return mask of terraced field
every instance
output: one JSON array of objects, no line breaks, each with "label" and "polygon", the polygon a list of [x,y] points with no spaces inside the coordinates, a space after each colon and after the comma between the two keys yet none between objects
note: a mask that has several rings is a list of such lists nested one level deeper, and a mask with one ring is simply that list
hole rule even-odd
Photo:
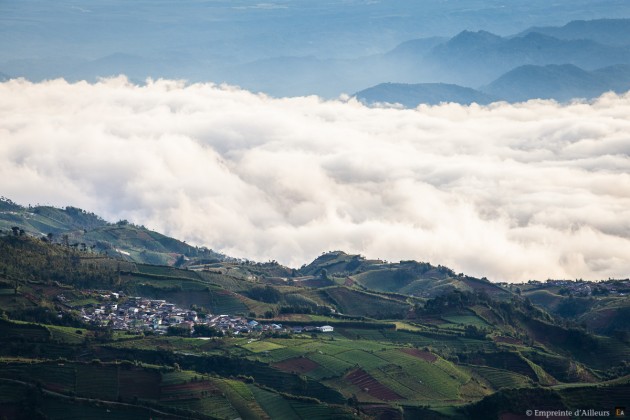
[{"label": "terraced field", "polygon": [[475,315],[472,314],[468,315],[458,315],[442,316],[443,319],[449,322],[454,324],[471,325],[478,327],[489,327],[489,324],[482,319]]},{"label": "terraced field", "polygon": [[362,369],[355,369],[345,376],[345,380],[356,386],[364,392],[382,401],[390,401],[403,399],[403,397],[379,382],[373,377]]},{"label": "terraced field", "polygon": [[53,340],[69,344],[80,344],[84,341],[87,336],[92,335],[88,330],[75,328],[55,326],[46,327],[50,330]]},{"label": "terraced field", "polygon": [[28,367],[29,376],[41,382],[46,384],[49,389],[59,392],[71,392],[76,391],[75,385],[76,381],[76,369],[74,366],[63,363],[43,363],[41,364],[34,364]]},{"label": "terraced field", "polygon": [[214,314],[230,314],[245,313],[249,312],[249,308],[243,303],[239,296],[227,290],[217,289],[211,289],[210,291],[209,306]]},{"label": "terraced field", "polygon": [[135,398],[158,400],[160,397],[160,384],[161,376],[159,372],[152,370],[128,368],[121,367],[118,372],[119,395],[126,400],[132,400]]},{"label": "terraced field", "polygon": [[138,272],[143,274],[147,274],[157,276],[161,276],[171,278],[181,278],[193,280],[198,281],[201,279],[197,272],[179,269],[170,266],[156,265],[142,264],[138,263],[136,266]]},{"label": "terraced field", "polygon": [[326,289],[322,292],[329,296],[336,304],[336,305],[343,314],[369,316],[378,318],[381,317],[402,317],[409,309],[409,305],[390,299],[385,298],[375,295],[361,292],[343,287],[333,287]]},{"label": "terraced field", "polygon": [[271,419],[301,419],[300,415],[294,410],[287,400],[283,399],[280,395],[254,386],[250,386],[250,389],[256,400]]},{"label": "terraced field", "polygon": [[397,291],[407,283],[402,283],[396,280],[396,271],[389,269],[383,269],[379,270],[373,270],[355,275],[351,277],[365,287],[371,290],[377,291],[392,292]]},{"label": "terraced field", "polygon": [[391,365],[398,369],[390,368],[388,376],[394,381],[399,382],[404,385],[409,389],[421,393],[425,395],[430,394],[432,398],[440,400],[455,400],[459,398],[459,389],[470,380],[470,376],[450,363],[442,359],[438,359],[432,362],[425,361],[413,356],[398,350],[389,350],[382,353],[381,357],[389,361]]},{"label": "terraced field", "polygon": [[283,346],[270,341],[262,340],[256,340],[243,345],[242,347],[252,352],[257,353],[266,352],[274,350],[282,349]]},{"label": "terraced field", "polygon": [[[263,419],[268,417],[265,412],[258,403],[255,398],[250,387],[242,382],[233,380],[221,379],[216,379],[215,381],[217,385],[225,394],[231,405],[241,418],[245,420]],[[225,416],[221,418],[236,418],[232,416]]]},{"label": "terraced field", "polygon": [[211,382],[206,380],[199,380],[195,381],[183,382],[176,384],[160,386],[160,400],[163,402],[172,402],[194,400],[198,400],[203,398],[207,395],[220,393],[218,388]]},{"label": "terraced field", "polygon": [[493,388],[497,389],[510,388],[518,388],[531,385],[531,381],[529,377],[501,369],[478,366],[471,366],[471,368],[489,382]]},{"label": "terraced field", "polygon": [[74,365],[67,365],[63,363],[45,362],[43,363],[4,363],[0,365],[0,373],[1,377],[21,380],[29,382],[36,382],[45,383],[47,388],[59,392],[70,392],[75,391],[75,384],[76,380],[75,369]]},{"label": "terraced field", "polygon": [[[297,347],[279,347],[271,351],[267,354],[263,354],[264,357],[258,359],[270,363],[278,362],[280,361],[296,357],[300,357],[304,354],[303,350]],[[257,353],[260,355],[260,352]]]},{"label": "terraced field", "polygon": [[76,366],[76,391],[78,395],[94,398],[100,398],[115,401],[118,397],[118,375],[116,366],[109,366],[87,365],[80,364]]},{"label": "terraced field", "polygon": [[399,350],[409,355],[417,357],[425,361],[430,362],[434,362],[438,359],[437,358],[433,353],[427,351],[421,350],[414,348],[402,348]]},{"label": "terraced field", "polygon": [[10,340],[11,339],[19,339],[31,341],[48,341],[52,336],[49,329],[43,326],[28,323],[18,322],[11,322],[0,320],[0,331],[4,339]]},{"label": "terraced field", "polygon": [[305,357],[297,357],[295,358],[287,359],[277,363],[272,364],[273,367],[287,372],[293,372],[301,374],[307,373],[316,369],[321,366],[312,360]]},{"label": "terraced field", "polygon": [[365,369],[370,370],[374,369],[379,368],[388,364],[388,361],[379,356],[380,352],[369,352],[362,350],[349,350],[335,355],[335,357],[350,364],[355,364],[360,366]]},{"label": "terraced field", "polygon": [[311,372],[310,375],[317,376],[319,380],[324,377],[335,377],[343,375],[347,371],[354,366],[354,363],[350,363],[333,356],[317,352],[307,354],[308,358],[320,365],[320,368]]}]

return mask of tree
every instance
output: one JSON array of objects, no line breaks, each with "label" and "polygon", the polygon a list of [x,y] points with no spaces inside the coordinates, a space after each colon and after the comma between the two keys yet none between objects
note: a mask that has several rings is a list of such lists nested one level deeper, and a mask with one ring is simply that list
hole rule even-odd
[{"label": "tree", "polygon": [[179,256],[174,264],[174,267],[180,267],[184,264],[186,260],[184,255],[183,254]]},{"label": "tree", "polygon": [[207,325],[201,324],[197,324],[194,328],[194,334],[195,336],[204,337],[212,337],[219,336],[219,337],[223,335],[222,332],[213,327],[211,327]]}]

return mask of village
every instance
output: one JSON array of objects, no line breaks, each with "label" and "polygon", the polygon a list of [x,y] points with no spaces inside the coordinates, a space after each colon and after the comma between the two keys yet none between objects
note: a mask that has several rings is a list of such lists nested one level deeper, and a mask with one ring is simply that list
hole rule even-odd
[{"label": "village", "polygon": [[623,297],[630,293],[630,279],[608,280],[596,281],[572,280],[561,280],[549,279],[545,281],[531,280],[524,284],[501,282],[495,283],[512,291],[517,291],[524,287],[531,291],[541,289],[558,288],[557,292],[561,295],[583,297],[603,295],[619,296]]},{"label": "village", "polygon": [[[289,333],[294,334],[305,333],[326,333],[333,332],[334,328],[328,325],[316,326],[284,326],[278,323],[263,323],[242,316],[226,314],[200,314],[194,310],[180,308],[173,303],[163,300],[140,297],[125,297],[122,292],[116,293],[104,291],[98,291],[102,302],[81,306],[79,310],[83,321],[94,326],[111,328],[117,330],[136,332],[152,332],[158,334],[171,334],[177,330],[180,336],[182,331],[187,335],[194,335],[203,336],[210,332],[217,336],[226,335],[253,334],[266,332]],[[62,295],[56,298],[63,303],[67,299]]]}]

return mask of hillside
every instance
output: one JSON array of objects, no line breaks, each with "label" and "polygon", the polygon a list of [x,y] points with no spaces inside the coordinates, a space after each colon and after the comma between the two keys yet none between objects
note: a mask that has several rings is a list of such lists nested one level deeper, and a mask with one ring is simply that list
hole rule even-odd
[{"label": "hillside", "polygon": [[630,19],[596,19],[592,20],[578,20],[570,22],[563,26],[559,27],[534,27],[520,33],[519,37],[533,32],[551,36],[560,39],[570,40],[589,39],[602,44],[622,46],[628,46],[630,38]]},{"label": "hillside", "polygon": [[[615,397],[620,405],[626,394],[630,343],[619,333],[629,298],[622,295],[626,281],[609,281],[591,289],[589,305],[577,313],[566,312],[562,300],[579,298],[589,284],[539,283],[504,286],[456,273],[445,267],[414,261],[388,262],[337,251],[326,253],[296,271],[273,262],[263,264],[230,260],[177,267],[125,261],[120,254],[108,255],[10,230],[0,234],[0,329],[4,338],[0,344],[0,388],[8,391],[0,402],[0,414],[39,412],[56,419],[63,412],[93,412],[96,417],[105,408],[123,418],[148,414],[171,418],[324,418],[391,418],[396,419],[424,417],[492,418],[506,412],[519,413],[520,407],[533,400],[563,408],[579,398],[598,409]],[[156,246],[149,238],[124,238],[130,244]],[[602,317],[617,326],[613,329],[602,328]],[[332,333],[317,330],[322,324],[333,327]],[[120,228],[106,224],[93,231]],[[162,315],[162,325],[150,320]],[[5,209],[17,207],[5,200]],[[182,311],[179,321],[172,311]],[[588,325],[586,330],[577,323],[583,321]],[[193,329],[181,328],[193,323]]]},{"label": "hillside", "polygon": [[29,235],[44,238],[48,241],[77,248],[89,249],[93,252],[112,256],[116,255],[127,261],[146,263],[171,265],[175,263],[182,265],[187,258],[189,261],[210,262],[222,260],[226,257],[206,248],[194,247],[180,241],[123,220],[111,224],[95,214],[70,206],[63,208],[47,206],[23,207],[3,197],[0,201],[0,230],[9,232],[15,227]]},{"label": "hillside", "polygon": [[571,64],[589,70],[620,64],[630,64],[630,47],[626,46],[607,45],[588,39],[566,40],[534,32],[511,38],[500,37],[483,31],[477,32],[464,31],[446,42],[433,48],[426,56],[425,61],[442,74],[450,76],[455,83],[471,86],[484,85],[502,74],[522,65],[528,65]]},{"label": "hillside", "polygon": [[450,38],[420,38],[403,42],[385,54],[363,61],[363,67],[373,70],[376,78],[380,71],[380,82],[358,91],[354,96],[368,105],[385,103],[398,104],[412,109],[421,104],[437,104],[445,102],[488,104],[497,101],[517,102],[532,99],[551,99],[566,101],[576,98],[594,98],[608,91],[622,93],[630,89],[630,19],[601,19],[588,21],[573,21],[561,27],[535,27],[511,36],[500,36],[484,30],[473,31],[465,30]]},{"label": "hillside", "polygon": [[481,90],[509,101],[525,101],[532,98],[549,99],[555,99],[559,101],[565,101],[575,98],[595,98],[608,91],[623,93],[630,89],[630,65],[620,65],[596,70],[591,72],[583,70],[573,64],[540,66],[528,65],[519,67],[505,74]]}]

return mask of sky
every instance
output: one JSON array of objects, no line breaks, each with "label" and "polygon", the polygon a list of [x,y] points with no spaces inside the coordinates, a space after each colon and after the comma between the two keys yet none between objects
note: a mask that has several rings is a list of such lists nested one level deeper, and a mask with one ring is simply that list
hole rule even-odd
[{"label": "sky", "polygon": [[594,101],[558,104],[550,100],[514,104],[498,103],[487,106],[446,104],[409,110],[366,107],[351,99],[323,100],[315,96],[276,99],[229,86],[160,80],[137,85],[122,76],[93,83],[56,80],[34,83],[19,79],[0,83],[0,192],[20,204],[72,205],[94,212],[113,222],[123,218],[197,245],[203,245],[235,257],[264,261],[272,259],[296,268],[326,251],[339,250],[392,261],[411,259],[449,266],[455,271],[499,281],[557,278],[601,279],[627,277],[630,267],[630,95],[606,94]]}]

